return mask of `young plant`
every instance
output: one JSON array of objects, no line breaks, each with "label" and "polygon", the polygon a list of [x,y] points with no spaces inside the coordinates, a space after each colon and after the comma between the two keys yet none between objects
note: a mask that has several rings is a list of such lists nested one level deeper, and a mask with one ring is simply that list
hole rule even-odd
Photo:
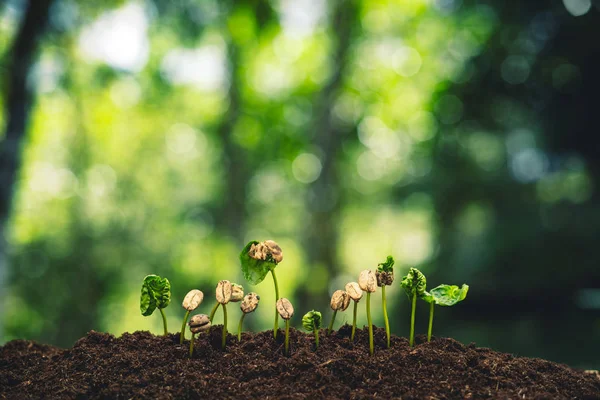
[{"label": "young plant", "polygon": [[452,306],[465,299],[469,289],[469,285],[463,284],[460,288],[455,285],[450,285],[442,284],[428,292],[421,298],[430,304],[430,310],[428,332],[428,343],[431,339],[434,311],[434,305],[436,304],[442,306]]},{"label": "young plant", "polygon": [[223,315],[222,342],[222,349],[224,350],[226,346],[227,330],[227,310],[226,305],[230,302],[232,298],[233,286],[230,281],[226,280],[222,280],[217,284],[216,291],[216,297],[218,304],[222,305],[223,311]]},{"label": "young plant", "polygon": [[[232,296],[230,300],[230,301],[234,302],[238,302],[242,300],[244,295],[243,287],[240,285],[233,283],[232,284]],[[217,301],[211,310],[209,317],[211,324],[214,319],[214,316],[218,308],[218,307],[222,304]]]},{"label": "young plant", "polygon": [[345,290],[348,294],[350,298],[354,301],[353,319],[351,338],[352,343],[354,340],[356,328],[357,318],[357,313],[358,303],[363,295],[362,290],[357,282],[351,282],[345,285]]},{"label": "young plant", "polygon": [[183,321],[180,337],[180,344],[184,344],[183,343],[185,336],[185,328],[190,312],[194,310],[202,303],[204,296],[202,291],[195,289],[188,292],[184,299],[182,303],[182,307],[186,310]]},{"label": "young plant", "polygon": [[388,256],[386,262],[378,264],[378,268],[376,272],[377,284],[381,288],[382,296],[382,303],[384,320],[386,332],[387,342],[387,347],[390,348],[390,332],[389,321],[387,312],[386,299],[386,291],[385,293],[386,286],[391,286],[394,280],[393,267],[395,262],[392,256]]},{"label": "young plant", "polygon": [[199,314],[192,316],[189,322],[190,329],[192,336],[190,342],[189,356],[192,357],[194,348],[194,335],[201,332],[208,331],[210,328],[211,324],[210,320],[207,315],[203,314]]},{"label": "young plant", "polygon": [[318,349],[319,343],[319,329],[321,328],[321,324],[322,316],[320,312],[313,310],[305,314],[302,319],[302,324],[305,330],[314,332],[316,349]]},{"label": "young plant", "polygon": [[[274,284],[276,301],[279,301],[279,290],[275,270],[276,266],[282,261],[283,257],[282,251],[279,245],[271,239],[263,242],[251,241],[245,246],[240,255],[241,267],[244,277],[251,285],[256,285],[263,281],[266,275],[271,272]],[[278,326],[278,318],[279,314],[276,306],[275,309],[275,318],[273,332],[274,338],[277,338]]]},{"label": "young plant", "polygon": [[333,294],[330,302],[330,306],[333,311],[333,315],[329,325],[327,334],[329,335],[332,331],[335,319],[338,311],[344,311],[348,308],[350,300],[350,296],[343,290],[336,290]]},{"label": "young plant", "polygon": [[284,353],[286,356],[289,355],[289,320],[293,317],[294,311],[293,307],[290,301],[286,298],[280,298],[276,304],[276,309],[278,313],[285,321],[285,342]]},{"label": "young plant", "polygon": [[256,293],[252,292],[246,295],[243,299],[240,305],[240,308],[242,312],[242,315],[239,322],[238,329],[238,342],[241,341],[241,335],[242,331],[243,321],[246,315],[246,314],[254,312],[257,307],[259,303],[260,297]]},{"label": "young plant", "polygon": [[367,316],[369,331],[369,344],[370,354],[373,355],[374,353],[373,327],[372,322],[370,308],[370,295],[376,291],[376,277],[374,273],[370,270],[365,270],[360,273],[358,283],[361,289],[367,293],[366,298],[366,306]]},{"label": "young plant", "polygon": [[156,275],[147,275],[144,279],[141,291],[140,304],[140,310],[143,316],[149,316],[158,308],[161,314],[163,321],[164,335],[168,336],[167,321],[163,309],[169,305],[171,296],[170,289],[170,281],[166,278],[162,278]]},{"label": "young plant", "polygon": [[412,302],[410,337],[409,342],[411,347],[414,345],[414,331],[415,323],[416,301],[417,297],[424,297],[426,292],[426,278],[417,268],[410,268],[408,274],[404,276],[401,282],[401,286],[403,287],[407,295]]}]

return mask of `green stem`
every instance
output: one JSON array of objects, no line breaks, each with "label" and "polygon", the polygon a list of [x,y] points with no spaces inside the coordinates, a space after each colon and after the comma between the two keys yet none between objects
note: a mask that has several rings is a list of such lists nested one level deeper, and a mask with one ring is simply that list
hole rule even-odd
[{"label": "green stem", "polygon": [[315,337],[315,341],[316,347],[315,349],[318,349],[319,343],[319,331],[313,323],[313,329]]},{"label": "green stem", "polygon": [[366,308],[369,331],[369,344],[370,354],[373,355],[374,353],[373,330],[372,321],[371,317],[370,306],[370,292],[367,292]]},{"label": "green stem", "polygon": [[192,333],[192,336],[190,342],[189,357],[192,358],[194,347],[194,342],[195,338],[194,337],[194,333]]},{"label": "green stem", "polygon": [[409,343],[411,347],[414,346],[414,333],[415,323],[416,303],[416,295],[417,297],[416,290],[413,295],[412,304],[411,320],[410,337]]},{"label": "green stem", "polygon": [[185,337],[185,329],[187,320],[191,311],[187,310],[184,317],[181,330],[180,339],[180,344],[183,344]]},{"label": "green stem", "polygon": [[[275,289],[275,294],[276,300],[275,298],[276,304],[279,299],[279,292],[278,283],[274,269],[269,270],[271,271],[274,283]],[[278,320],[279,314],[277,310],[277,307],[275,305],[275,318],[273,334],[275,339],[276,339],[278,330]]]},{"label": "green stem", "polygon": [[224,351],[226,346],[227,332],[227,313],[226,304],[223,304],[223,315],[224,317],[222,335],[222,348]]},{"label": "green stem", "polygon": [[434,311],[434,303],[433,300],[430,304],[430,314],[429,318],[428,337],[428,342],[430,342],[432,334],[432,330]]},{"label": "green stem", "polygon": [[159,310],[162,316],[163,321],[164,335],[165,336],[169,335],[168,334],[167,323],[166,316],[162,308],[159,308]]},{"label": "green stem", "polygon": [[382,303],[384,320],[386,332],[387,340],[387,346],[389,349],[390,345],[390,332],[389,321],[387,312],[386,299],[386,295],[385,290],[386,286],[384,284],[382,287]]},{"label": "green stem", "polygon": [[328,328],[328,332],[327,333],[328,335],[331,334],[336,316],[337,312],[337,310],[334,310],[334,312]]},{"label": "green stem", "polygon": [[354,302],[353,321],[351,337],[351,341],[353,342],[354,340],[356,328],[357,320],[357,315],[358,303],[359,302],[355,301]]},{"label": "green stem", "polygon": [[289,354],[289,320],[285,320],[285,355],[288,356]]},{"label": "green stem", "polygon": [[241,340],[241,337],[243,322],[244,319],[246,314],[244,313],[243,312],[239,322],[238,329],[238,342],[242,341]]},{"label": "green stem", "polygon": [[212,309],[210,314],[209,317],[210,322],[212,323],[215,314],[217,310],[221,303],[217,302]]}]

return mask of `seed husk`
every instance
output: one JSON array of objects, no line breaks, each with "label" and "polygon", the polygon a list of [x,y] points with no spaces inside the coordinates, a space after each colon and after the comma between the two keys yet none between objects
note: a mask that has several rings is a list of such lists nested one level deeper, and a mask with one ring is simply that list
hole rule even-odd
[{"label": "seed husk", "polygon": [[284,320],[288,320],[292,318],[294,313],[294,310],[292,305],[290,301],[286,298],[281,298],[277,301],[276,306],[277,310],[279,314]]},{"label": "seed husk", "polygon": [[216,297],[217,301],[221,304],[227,304],[231,300],[233,288],[231,282],[227,280],[222,280],[217,284],[216,291]]},{"label": "seed husk", "polygon": [[187,293],[182,303],[183,308],[189,311],[193,311],[202,303],[204,296],[202,291],[194,289]]}]

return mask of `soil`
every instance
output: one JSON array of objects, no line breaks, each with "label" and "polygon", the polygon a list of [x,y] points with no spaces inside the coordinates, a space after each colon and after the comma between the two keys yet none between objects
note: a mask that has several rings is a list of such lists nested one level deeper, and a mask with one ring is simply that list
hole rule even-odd
[{"label": "soil", "polygon": [[573,369],[567,366],[544,360],[520,357],[470,345],[466,346],[452,339],[435,337],[429,344],[420,336],[412,349],[406,339],[392,336],[391,349],[385,349],[385,331],[375,328],[375,356],[369,356],[367,329],[358,330],[355,344],[349,341],[350,327],[346,325],[328,337],[321,331],[319,348],[315,352],[313,336],[293,329],[290,333],[291,356],[283,355],[283,330],[274,341],[272,331],[244,333],[240,344],[235,336],[229,336],[226,352],[220,349],[221,333],[219,325],[197,337],[194,358],[188,358],[189,340],[183,345],[178,344],[178,335],[156,336],[148,332],[125,333],[120,338],[92,331],[69,349],[62,349],[29,341],[15,340],[0,347],[0,398],[20,399],[35,398],[148,398],[157,399],[180,398],[332,398],[466,399],[471,398],[542,399],[600,399],[600,377],[596,374]]}]

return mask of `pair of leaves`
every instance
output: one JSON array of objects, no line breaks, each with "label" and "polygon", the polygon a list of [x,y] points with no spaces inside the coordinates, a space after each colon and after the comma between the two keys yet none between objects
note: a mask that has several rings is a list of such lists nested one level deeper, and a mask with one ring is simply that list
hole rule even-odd
[{"label": "pair of leaves", "polygon": [[410,300],[413,296],[416,292],[417,297],[423,297],[426,292],[426,278],[418,269],[414,268],[410,268],[407,275],[402,278],[401,284]]},{"label": "pair of leaves", "polygon": [[266,276],[271,270],[275,268],[277,264],[272,260],[258,260],[249,256],[249,251],[252,245],[258,245],[259,241],[250,241],[244,248],[240,254],[241,268],[245,279],[252,285],[256,285],[263,281]]},{"label": "pair of leaves", "polygon": [[167,278],[162,278],[156,275],[147,275],[144,279],[141,291],[140,304],[140,310],[143,316],[149,316],[154,312],[156,308],[162,309],[167,307],[171,301],[170,283]]},{"label": "pair of leaves", "polygon": [[442,284],[428,292],[425,292],[425,294],[422,298],[427,302],[442,306],[452,306],[466,298],[469,289],[469,285],[463,284],[460,288],[455,285],[450,285]]},{"label": "pair of leaves", "polygon": [[322,315],[319,311],[312,310],[305,314],[302,319],[302,324],[305,330],[310,331],[317,330],[321,328]]},{"label": "pair of leaves", "polygon": [[395,263],[394,258],[390,255],[391,256],[387,256],[386,262],[378,264],[378,272],[384,272],[388,273],[393,272],[393,267]]}]

